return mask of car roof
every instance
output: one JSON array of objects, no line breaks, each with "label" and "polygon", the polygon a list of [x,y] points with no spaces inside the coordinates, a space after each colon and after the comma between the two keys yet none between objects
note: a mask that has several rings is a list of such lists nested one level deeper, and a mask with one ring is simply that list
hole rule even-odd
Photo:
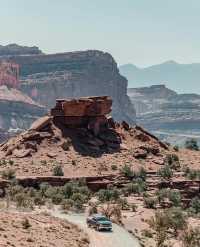
[{"label": "car roof", "polygon": [[103,217],[108,218],[104,215],[100,214],[95,214],[91,216],[94,218],[99,218]]}]

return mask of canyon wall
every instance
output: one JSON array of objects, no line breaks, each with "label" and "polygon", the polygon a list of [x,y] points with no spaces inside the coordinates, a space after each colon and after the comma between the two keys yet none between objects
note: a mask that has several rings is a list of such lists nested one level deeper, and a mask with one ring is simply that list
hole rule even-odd
[{"label": "canyon wall", "polygon": [[88,96],[98,96],[107,95],[112,97],[113,101],[113,107],[112,114],[115,119],[119,121],[125,120],[131,123],[135,123],[135,110],[127,94],[127,79],[120,75],[116,63],[110,54],[94,50],[92,51],[72,52],[59,54],[47,55],[23,56],[13,56],[8,59],[20,65],[20,75],[21,83],[20,90],[24,93],[28,95],[34,100],[42,105],[46,106],[49,109],[54,105],[57,98],[66,98]]}]

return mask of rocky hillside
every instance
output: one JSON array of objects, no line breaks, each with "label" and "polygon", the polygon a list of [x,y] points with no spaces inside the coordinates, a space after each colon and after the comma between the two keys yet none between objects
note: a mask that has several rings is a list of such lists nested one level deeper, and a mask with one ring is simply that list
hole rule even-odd
[{"label": "rocky hillside", "polygon": [[[15,163],[13,167],[16,171],[17,175],[30,176],[34,175],[51,176],[56,165],[61,165],[65,176],[94,176],[106,174],[117,174],[125,165],[130,164],[133,169],[137,169],[144,164],[147,170],[156,170],[159,166],[164,164],[165,155],[169,152],[168,147],[152,135],[141,128],[137,126],[133,128],[124,122],[121,124],[115,122],[109,118],[101,126],[97,133],[87,126],[81,124],[81,126],[75,125],[71,126],[56,117],[46,116],[36,121],[29,130],[17,136],[10,139],[0,147],[0,159],[12,160]],[[8,169],[9,163],[6,162],[0,166],[0,171]],[[141,163],[141,158],[144,161]]]},{"label": "rocky hillside", "polygon": [[0,246],[12,246],[19,247],[23,246],[30,247],[41,246],[46,247],[50,246],[54,247],[56,246],[63,247],[67,246],[76,247],[88,247],[89,243],[88,236],[81,230],[76,226],[70,223],[65,220],[61,220],[57,218],[45,215],[46,214],[37,214],[33,212],[29,213],[17,212],[1,212],[0,219],[0,226],[2,234],[0,240]]},{"label": "rocky hillside", "polygon": [[40,105],[39,104],[34,102],[31,98],[26,95],[25,95],[20,91],[19,90],[10,88],[10,89],[5,86],[1,86],[0,89],[0,129],[2,129],[1,133],[2,133],[1,137],[2,136],[1,140],[2,140],[7,136],[6,132],[14,130],[16,131],[19,129],[25,129],[29,127],[31,123],[41,116],[46,112],[45,108]]},{"label": "rocky hillside", "polygon": [[114,101],[112,114],[119,121],[125,120],[131,123],[135,123],[135,110],[127,95],[127,81],[124,77],[120,75],[116,63],[110,54],[99,51],[84,51],[82,52],[75,52],[59,54],[49,55],[25,56],[15,56],[9,59],[20,65],[20,71],[21,85],[20,90],[24,93],[29,95],[33,99],[48,108],[52,107],[56,99],[59,98],[101,95],[110,95]]},{"label": "rocky hillside", "polygon": [[199,125],[200,121],[200,95],[194,94],[178,94],[170,89],[167,88],[163,85],[156,85],[148,87],[128,89],[128,93],[131,100],[135,106],[137,114],[137,119],[138,123],[144,126],[149,130],[152,131],[161,137],[173,142],[179,141],[184,142],[188,138],[198,136],[200,131]]}]

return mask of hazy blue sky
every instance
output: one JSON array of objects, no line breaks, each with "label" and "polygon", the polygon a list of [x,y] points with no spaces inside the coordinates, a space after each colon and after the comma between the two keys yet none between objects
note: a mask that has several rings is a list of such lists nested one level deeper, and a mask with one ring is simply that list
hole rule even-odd
[{"label": "hazy blue sky", "polygon": [[0,0],[0,44],[17,43],[23,45],[37,45],[46,53],[91,49],[98,49],[110,52],[119,64],[128,63],[133,63],[140,66],[144,66],[162,62],[166,60],[175,60],[182,63],[200,62],[200,0]]}]

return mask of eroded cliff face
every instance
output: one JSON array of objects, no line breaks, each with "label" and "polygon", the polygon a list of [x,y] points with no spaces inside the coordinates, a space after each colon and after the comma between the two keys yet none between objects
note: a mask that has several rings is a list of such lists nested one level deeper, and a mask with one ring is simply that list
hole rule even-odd
[{"label": "eroded cliff face", "polygon": [[27,129],[33,121],[34,121],[39,117],[46,113],[46,109],[42,106],[34,102],[31,98],[26,95],[25,95],[18,90],[16,89],[7,88],[6,86],[1,86],[0,89],[0,136],[1,134],[0,140],[5,139],[4,136],[6,137],[8,133],[7,132],[20,130]]},{"label": "eroded cliff face", "polygon": [[10,58],[13,61],[20,65],[21,84],[20,89],[23,93],[28,94],[33,99],[48,108],[51,108],[54,104],[57,98],[61,98],[89,96],[98,96],[107,95],[112,97],[113,101],[113,107],[112,114],[115,119],[119,121],[125,120],[131,123],[135,123],[135,110],[127,94],[127,79],[120,75],[116,63],[110,54],[99,51],[83,51],[81,52],[73,52],[60,54],[48,55],[22,56],[17,56]]},{"label": "eroded cliff face", "polygon": [[137,123],[143,126],[156,135],[160,138],[165,140],[168,142],[181,145],[189,138],[196,138],[200,141],[200,99],[200,95],[194,94],[178,94],[174,91],[167,88],[163,85],[153,85],[155,86],[148,87],[128,89],[128,94],[136,109],[137,115]]}]

